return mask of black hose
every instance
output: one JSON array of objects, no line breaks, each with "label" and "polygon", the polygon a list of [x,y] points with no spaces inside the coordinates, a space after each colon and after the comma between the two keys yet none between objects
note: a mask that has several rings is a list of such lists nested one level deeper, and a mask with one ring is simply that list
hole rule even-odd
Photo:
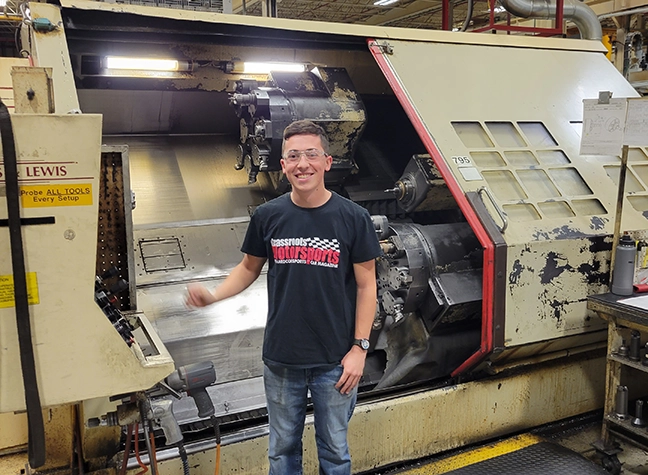
[{"label": "black hose", "polygon": [[474,5],[474,0],[467,0],[467,11],[465,20],[461,28],[460,29],[461,32],[466,32],[469,25],[472,18]]},{"label": "black hose", "polygon": [[0,130],[5,172],[6,195],[8,214],[8,219],[14,288],[14,294],[20,356],[23,379],[28,425],[28,460],[31,468],[37,468],[43,465],[46,457],[44,425],[42,411],[37,382],[36,369],[33,347],[27,288],[25,262],[21,228],[17,164],[14,135],[10,116],[7,107],[0,99]]},{"label": "black hose", "polygon": [[183,468],[183,475],[189,475],[189,467],[187,454],[183,444],[179,442],[178,447],[178,448]]},{"label": "black hose", "polygon": [[220,475],[220,465],[221,443],[221,438],[220,425],[218,420],[216,416],[212,414],[211,418],[212,424],[214,430],[216,442],[216,447],[215,470],[215,475]]},{"label": "black hose", "polygon": [[221,443],[221,438],[220,425],[216,416],[214,415],[213,415],[209,418],[211,419],[213,428],[215,433],[216,443],[219,444]]}]

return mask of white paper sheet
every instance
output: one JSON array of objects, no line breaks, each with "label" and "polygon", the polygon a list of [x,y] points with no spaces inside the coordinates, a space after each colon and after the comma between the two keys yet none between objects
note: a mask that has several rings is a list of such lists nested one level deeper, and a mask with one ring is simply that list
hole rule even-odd
[{"label": "white paper sheet", "polygon": [[610,99],[609,104],[600,104],[597,99],[583,99],[584,109],[580,151],[580,155],[620,155],[623,144],[627,102],[626,98]]},{"label": "white paper sheet", "polygon": [[623,144],[630,146],[644,146],[648,145],[648,98],[630,98],[628,101],[625,129]]},{"label": "white paper sheet", "polygon": [[639,308],[648,310],[648,294],[619,300],[616,302]]}]

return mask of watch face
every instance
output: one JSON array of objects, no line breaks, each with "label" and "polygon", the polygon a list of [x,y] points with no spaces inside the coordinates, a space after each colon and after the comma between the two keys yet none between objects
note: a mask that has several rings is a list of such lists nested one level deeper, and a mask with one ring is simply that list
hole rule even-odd
[{"label": "watch face", "polygon": [[364,350],[368,350],[370,345],[369,341],[366,339],[361,339],[360,342],[360,347]]}]

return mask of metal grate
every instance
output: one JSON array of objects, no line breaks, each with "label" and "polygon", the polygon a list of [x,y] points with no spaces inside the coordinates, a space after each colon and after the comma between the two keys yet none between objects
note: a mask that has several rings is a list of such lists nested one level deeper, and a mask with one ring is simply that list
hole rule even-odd
[{"label": "metal grate", "polygon": [[152,240],[143,239],[138,242],[145,271],[148,273],[181,269],[186,269],[186,262],[181,247],[179,239],[175,237],[170,238],[150,239]]}]

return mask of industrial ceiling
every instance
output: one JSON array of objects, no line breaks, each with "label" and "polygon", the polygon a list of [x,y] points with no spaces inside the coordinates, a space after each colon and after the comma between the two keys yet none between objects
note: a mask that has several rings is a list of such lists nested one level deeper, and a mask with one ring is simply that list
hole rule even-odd
[{"label": "industrial ceiling", "polygon": [[[374,5],[376,0],[279,0],[277,4],[278,17],[295,19],[327,21],[331,22],[432,29],[441,29],[442,17],[442,0],[401,0],[385,6]],[[234,13],[244,13],[252,15],[261,15],[263,0],[233,0]],[[486,22],[489,14],[488,4],[485,0],[475,2],[473,20],[482,24]],[[454,7],[454,26],[459,27],[464,21],[467,8],[467,1],[457,1]]]},{"label": "industrial ceiling", "polygon": [[[233,13],[259,16],[264,14],[263,7],[271,2],[276,1],[277,16],[282,18],[373,25],[422,29],[442,29],[442,19],[443,0],[382,0],[385,5],[377,5],[380,0],[232,0]],[[598,15],[614,13],[622,10],[633,9],[644,4],[648,4],[647,0],[630,0],[631,3],[606,0],[585,0]],[[490,12],[489,0],[474,0],[473,11],[467,30],[477,29],[488,25]],[[453,29],[461,28],[465,21],[468,8],[468,0],[449,0]],[[506,22],[508,15],[498,3],[495,9],[495,22]],[[603,27],[615,29],[621,25],[610,18],[601,21]],[[155,1],[162,2],[175,0],[116,0],[126,3]],[[219,1],[222,6],[222,0],[184,0],[188,2],[210,2]],[[648,12],[648,8],[641,8],[644,18]],[[514,24],[518,19],[512,16],[511,20]],[[550,26],[545,23],[544,27]]]}]

